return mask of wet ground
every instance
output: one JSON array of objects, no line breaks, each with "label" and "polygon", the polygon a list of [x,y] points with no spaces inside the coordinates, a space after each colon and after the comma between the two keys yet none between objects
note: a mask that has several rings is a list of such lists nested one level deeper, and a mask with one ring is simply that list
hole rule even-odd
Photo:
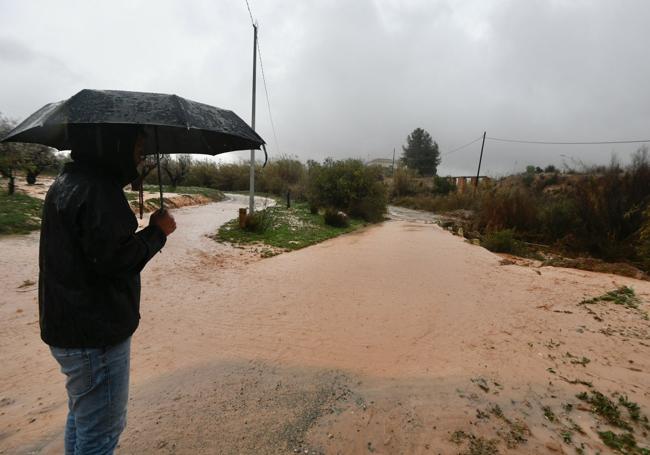
[{"label": "wet ground", "polygon": [[[219,224],[233,217],[248,200],[241,196],[234,200],[176,211],[178,230],[143,273],[142,322],[133,340],[132,381],[129,421],[118,454],[158,453],[513,453],[609,453],[596,431],[621,431],[594,414],[575,394],[598,391],[613,399],[624,394],[646,414],[650,412],[650,323],[638,312],[613,304],[578,305],[583,300],[624,284],[633,286],[648,310],[650,283],[609,275],[563,269],[502,265],[501,258],[435,226],[433,215],[391,208],[393,220],[298,251],[264,259],[208,239]],[[0,238],[3,295],[0,299],[0,353],[3,366],[0,376],[0,453],[60,453],[65,413],[63,378],[38,336],[35,292],[37,236]],[[640,446],[649,442],[638,423],[629,423]]]}]

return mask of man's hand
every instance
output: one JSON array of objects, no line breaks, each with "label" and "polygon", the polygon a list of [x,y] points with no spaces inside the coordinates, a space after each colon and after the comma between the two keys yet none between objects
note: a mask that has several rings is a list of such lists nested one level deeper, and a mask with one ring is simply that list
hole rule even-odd
[{"label": "man's hand", "polygon": [[159,227],[167,237],[176,230],[176,224],[173,217],[167,210],[163,209],[164,210],[156,210],[150,217],[149,225],[155,225]]}]

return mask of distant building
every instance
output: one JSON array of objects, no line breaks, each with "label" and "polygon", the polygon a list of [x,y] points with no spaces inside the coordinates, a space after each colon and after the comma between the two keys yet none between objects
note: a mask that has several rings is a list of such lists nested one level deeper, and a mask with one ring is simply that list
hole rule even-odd
[{"label": "distant building", "polygon": [[[393,160],[391,159],[377,158],[366,162],[367,167],[368,166],[379,166],[386,169],[392,169],[393,165]],[[396,161],[396,165],[398,164]]]}]

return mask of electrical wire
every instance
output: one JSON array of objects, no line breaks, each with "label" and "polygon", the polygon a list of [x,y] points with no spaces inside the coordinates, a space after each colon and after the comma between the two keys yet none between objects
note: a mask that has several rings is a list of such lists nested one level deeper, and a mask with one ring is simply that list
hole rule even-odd
[{"label": "electrical wire", "polygon": [[[268,89],[268,85],[266,80],[264,68],[261,51],[259,36],[258,35],[257,43],[258,59],[259,59],[263,82],[268,111],[271,125],[274,137],[276,148],[279,154],[280,149],[275,126],[272,113],[270,102],[270,98]],[[245,0],[246,6],[248,11],[252,26],[257,28],[257,25],[254,19],[250,5],[248,0]]]},{"label": "electrical wire", "polygon": [[248,10],[251,22],[252,25],[255,26],[255,21],[254,21],[250,6],[248,0],[245,0],[246,5]]},{"label": "electrical wire", "polygon": [[449,151],[447,151],[441,154],[441,156],[444,156],[449,155],[465,148],[477,142],[483,138],[483,136],[482,135],[468,143]]},{"label": "electrical wire", "polygon": [[267,83],[265,76],[264,66],[263,64],[261,50],[260,46],[259,37],[257,42],[259,59],[265,92],[270,121],[274,137],[276,148],[279,156],[280,154],[280,149],[276,131],[273,118],[270,102],[270,100]]},{"label": "electrical wire", "polygon": [[510,139],[490,137],[486,137],[486,140],[513,143],[535,144],[544,145],[595,145],[618,144],[643,143],[650,142],[650,139],[638,140],[631,140],[609,141],[588,141],[582,142],[560,141],[542,141],[526,140]]}]

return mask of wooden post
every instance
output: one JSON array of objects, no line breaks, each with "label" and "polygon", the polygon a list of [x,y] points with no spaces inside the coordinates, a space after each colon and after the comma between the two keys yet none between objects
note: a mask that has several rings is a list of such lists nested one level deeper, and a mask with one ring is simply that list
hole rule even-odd
[{"label": "wooden post", "polygon": [[244,228],[245,228],[246,223],[247,209],[245,208],[240,208],[239,211],[239,227],[243,229]]}]

